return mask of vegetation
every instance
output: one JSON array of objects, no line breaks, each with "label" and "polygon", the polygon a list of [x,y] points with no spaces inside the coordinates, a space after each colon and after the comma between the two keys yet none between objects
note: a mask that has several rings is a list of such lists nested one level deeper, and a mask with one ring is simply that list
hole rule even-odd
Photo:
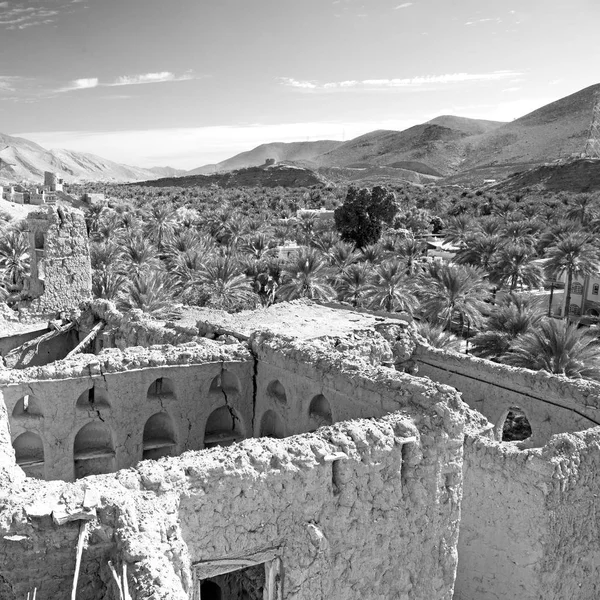
[{"label": "vegetation", "polygon": [[[97,184],[87,191],[103,191],[109,200],[91,205],[85,213],[90,237],[94,295],[112,300],[125,309],[135,308],[166,320],[173,317],[181,304],[208,306],[237,311],[299,298],[342,302],[352,306],[390,312],[407,311],[419,321],[420,332],[435,347],[465,349],[460,337],[471,336],[470,350],[476,355],[502,362],[543,369],[568,376],[596,377],[592,358],[596,336],[592,328],[585,336],[562,322],[546,318],[547,306],[531,301],[530,293],[564,272],[568,297],[574,278],[595,272],[600,259],[593,240],[599,228],[598,197],[589,195],[541,194],[526,190],[514,195],[491,192],[471,192],[455,187],[399,185],[393,188],[315,187],[308,189],[258,188],[162,188]],[[0,216],[0,296],[10,301],[18,295],[28,270],[28,240],[20,225]],[[425,237],[433,232],[457,249],[454,262],[427,259]],[[299,208],[335,210],[335,224],[312,215],[296,217]],[[298,246],[296,251],[282,254],[285,243]]]}]

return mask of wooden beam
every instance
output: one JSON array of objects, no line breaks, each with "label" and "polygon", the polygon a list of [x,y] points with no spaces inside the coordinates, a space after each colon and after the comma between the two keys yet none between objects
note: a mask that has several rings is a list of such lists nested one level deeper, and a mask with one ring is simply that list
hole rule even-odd
[{"label": "wooden beam", "polygon": [[97,334],[101,331],[105,324],[102,320],[96,324],[88,334],[76,347],[67,354],[65,358],[67,359],[78,353],[91,341],[95,338]]},{"label": "wooden beam", "polygon": [[194,563],[192,567],[198,581],[249,567],[259,565],[271,561],[279,556],[281,552],[281,547],[274,547],[253,552],[241,557],[230,557]]},{"label": "wooden beam", "polygon": [[81,521],[79,531],[79,536],[77,548],[76,563],[74,576],[71,596],[71,600],[76,600],[77,588],[79,574],[81,563],[83,548],[87,530],[87,522]]}]

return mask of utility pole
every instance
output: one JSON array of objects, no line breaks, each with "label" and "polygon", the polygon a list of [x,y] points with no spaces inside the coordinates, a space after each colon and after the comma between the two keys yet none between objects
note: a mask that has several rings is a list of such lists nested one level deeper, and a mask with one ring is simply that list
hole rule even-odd
[{"label": "utility pole", "polygon": [[584,154],[586,158],[600,159],[600,90],[596,90],[594,97],[594,102],[592,112],[592,116],[588,133]]}]

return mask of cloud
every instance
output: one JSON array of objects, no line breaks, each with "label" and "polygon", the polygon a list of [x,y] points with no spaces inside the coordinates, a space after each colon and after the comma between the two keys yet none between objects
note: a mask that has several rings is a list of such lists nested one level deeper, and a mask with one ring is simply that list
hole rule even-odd
[{"label": "cloud", "polygon": [[76,8],[72,6],[73,2],[69,0],[25,0],[16,2],[0,1],[0,27],[9,30],[23,30],[30,27],[36,26],[53,24],[58,20],[63,13],[72,12]]},{"label": "cloud", "polygon": [[165,71],[161,72],[149,73],[130,76],[120,76],[112,83],[105,85],[114,86],[134,85],[184,81],[190,80],[196,78],[193,73],[188,71],[182,75],[177,76],[171,72]]},{"label": "cloud", "polygon": [[97,87],[99,84],[98,78],[80,78],[72,81],[65,87],[56,91],[63,92],[67,92],[77,90],[89,89]]},{"label": "cloud", "polygon": [[507,70],[501,70],[488,73],[479,73],[475,74],[465,73],[458,73],[439,75],[419,76],[411,78],[398,78],[351,80],[323,83],[319,83],[313,80],[303,81],[287,77],[281,77],[277,79],[282,85],[306,91],[327,91],[360,90],[364,91],[375,90],[412,89],[437,88],[452,84],[477,83],[510,79],[523,74],[518,72]]},{"label": "cloud", "polygon": [[413,3],[411,2],[406,2],[404,3],[403,3],[394,7],[394,10],[397,10],[407,8],[413,5]]},{"label": "cloud", "polygon": [[16,91],[15,85],[23,78],[15,76],[4,76],[0,75],[0,91],[12,92]]},{"label": "cloud", "polygon": [[482,18],[480,19],[476,19],[465,22],[465,25],[468,26],[475,25],[481,23],[492,22],[501,23],[503,19],[497,18]]}]

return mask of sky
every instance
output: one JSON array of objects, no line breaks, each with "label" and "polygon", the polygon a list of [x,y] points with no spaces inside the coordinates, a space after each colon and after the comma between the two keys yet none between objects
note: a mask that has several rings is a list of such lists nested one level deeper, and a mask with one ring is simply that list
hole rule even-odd
[{"label": "sky", "polygon": [[376,129],[401,130],[444,114],[508,121],[600,81],[598,32],[600,4],[599,0],[267,0],[0,0],[0,133],[28,138],[47,148],[63,148],[92,153],[125,164],[146,167],[166,165],[186,169],[217,162],[262,143],[325,139],[346,140]]}]

